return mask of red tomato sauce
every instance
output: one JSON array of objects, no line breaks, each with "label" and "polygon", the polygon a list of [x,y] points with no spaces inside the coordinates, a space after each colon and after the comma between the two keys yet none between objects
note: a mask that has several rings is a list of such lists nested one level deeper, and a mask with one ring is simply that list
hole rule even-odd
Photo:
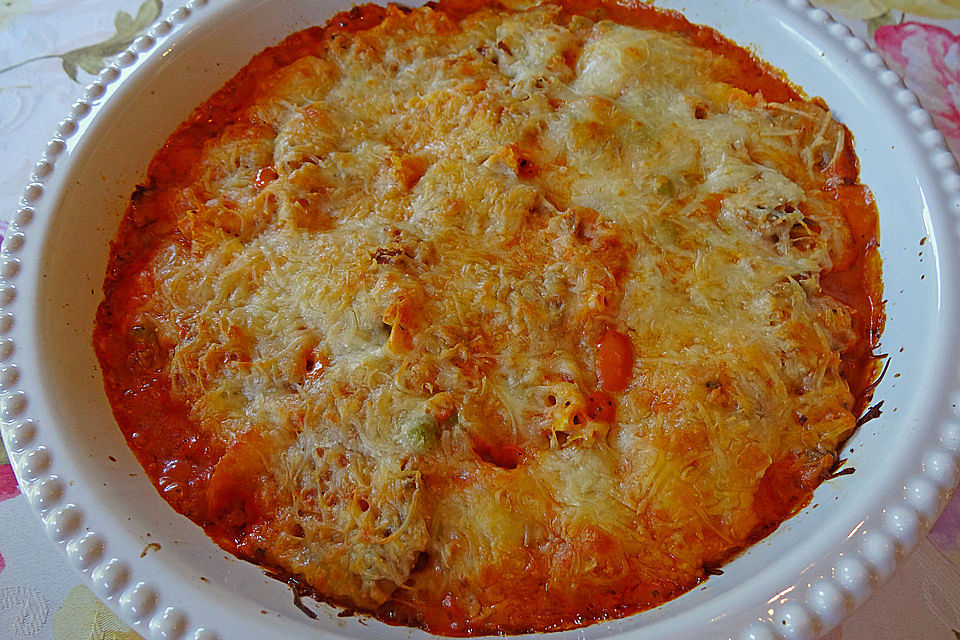
[{"label": "red tomato sauce", "polygon": [[[162,373],[170,346],[154,342],[148,331],[138,339],[132,337],[136,304],[148,288],[139,283],[138,275],[158,239],[168,234],[173,223],[163,206],[181,185],[190,183],[204,144],[227,126],[243,120],[243,111],[256,100],[260,80],[300,57],[319,52],[321,43],[337,32],[356,32],[378,25],[387,14],[384,8],[368,5],[337,14],[328,25],[299,32],[254,57],[251,62],[179,127],[150,163],[148,183],[136,191],[111,249],[111,267],[104,284],[106,299],[98,311],[93,342],[103,369],[106,390],[121,430],[155,486],[173,508],[197,522],[220,545],[254,562],[259,560],[237,548],[241,537],[254,523],[255,499],[218,492],[213,477],[218,463],[226,453],[223,446],[211,442],[189,415],[189,408],[172,397],[168,379]],[[855,309],[854,322],[860,339],[842,359],[843,371],[856,398],[856,414],[863,412],[879,368],[875,350],[884,323],[876,209],[868,191],[857,183],[858,167],[849,135],[841,160],[835,165],[832,187],[854,233],[855,250],[847,261],[822,277],[824,291]],[[780,72],[761,63],[748,52],[708,28],[692,24],[680,15],[638,3],[622,4],[600,0],[571,0],[561,3],[562,12],[679,34],[722,56],[721,78],[749,93],[761,92],[766,100],[778,102],[802,98]],[[693,587],[699,580],[636,584],[625,577],[622,582],[574,589],[563,607],[570,615],[544,622],[551,629],[575,627],[591,621],[627,615],[655,606]],[[825,474],[803,459],[775,462],[764,478],[758,503],[769,525],[757,530],[756,540],[806,503]],[[613,420],[617,411],[611,395],[627,386],[633,361],[629,340],[611,329],[598,341],[595,364],[599,388],[590,399],[591,418]],[[417,625],[443,635],[469,635],[473,630],[463,624],[464,614],[453,604],[417,612],[392,599],[375,614],[388,623]],[[543,597],[543,585],[529,578],[540,571],[488,575],[491,589],[503,589],[522,611]],[[474,447],[502,468],[511,469],[522,459],[522,451],[478,440]],[[480,0],[449,0],[435,6],[457,19],[491,3]],[[590,546],[601,560],[608,542],[598,534],[575,543]],[[305,594],[317,594],[291,576],[280,576]],[[276,178],[276,171],[261,171],[256,180],[265,184]],[[225,503],[240,502],[243,514],[225,513]],[[163,197],[143,199],[144,190],[163,188]],[[507,618],[503,628],[514,629]],[[705,567],[703,579],[713,572]]]}]

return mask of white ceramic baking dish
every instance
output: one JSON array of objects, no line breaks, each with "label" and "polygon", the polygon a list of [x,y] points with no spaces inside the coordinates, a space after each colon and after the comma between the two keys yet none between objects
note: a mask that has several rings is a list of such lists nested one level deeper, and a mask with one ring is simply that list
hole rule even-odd
[{"label": "white ceramic baking dish", "polygon": [[[356,618],[339,618],[334,608],[308,601],[316,620],[295,607],[289,588],[218,549],[195,524],[178,515],[158,496],[125,444],[107,404],[90,340],[110,242],[130,195],[156,149],[193,108],[218,88],[256,52],[298,29],[324,21],[348,4],[334,0],[192,0],[142,36],[91,84],[58,129],[23,196],[0,257],[0,377],[2,432],[24,492],[50,534],[94,591],[142,635],[156,639],[230,640],[298,638],[417,639],[429,634]],[[872,592],[934,521],[955,482],[960,441],[960,346],[958,177],[953,158],[912,94],[865,44],[804,0],[664,0],[657,5],[676,9],[753,49],[814,96],[822,96],[854,133],[864,180],[874,191],[881,215],[881,242],[888,318],[881,345],[892,363],[876,392],[884,413],[858,431],[845,448],[853,472],[819,487],[810,506],[693,591],[659,608],[624,619],[553,635],[557,640],[615,638],[646,640],[673,638],[811,639],[826,631]]]}]

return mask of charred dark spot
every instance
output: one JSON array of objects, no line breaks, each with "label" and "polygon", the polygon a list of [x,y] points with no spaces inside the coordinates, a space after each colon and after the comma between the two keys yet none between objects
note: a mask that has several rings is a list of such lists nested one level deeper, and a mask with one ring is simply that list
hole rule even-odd
[{"label": "charred dark spot", "polygon": [[396,257],[402,253],[402,249],[398,247],[381,247],[371,254],[371,257],[379,264],[391,264],[395,261]]},{"label": "charred dark spot", "polygon": [[882,413],[882,407],[885,402],[881,401],[867,409],[867,411],[857,420],[856,425],[857,429],[864,424],[869,421],[879,417]]},{"label": "charred dark spot", "polygon": [[537,167],[534,162],[527,158],[521,156],[517,162],[517,175],[521,178],[528,179],[537,175],[538,171]]},{"label": "charred dark spot", "polygon": [[855,467],[847,467],[832,473],[828,477],[828,479],[834,479],[843,476],[853,474],[855,471]]},{"label": "charred dark spot", "polygon": [[[864,390],[864,394],[866,397],[870,397],[876,388],[885,376],[889,368],[891,359],[890,359],[888,354],[878,354],[875,356],[877,359],[886,358],[886,361],[880,375],[868,385]],[[878,411],[882,402],[876,405]],[[901,348],[899,352],[903,352],[903,348]],[[877,336],[872,336],[876,338]]]},{"label": "charred dark spot", "polygon": [[293,594],[294,605],[311,619],[318,619],[318,614],[307,607],[303,602],[300,594],[298,590],[295,586],[291,586]]},{"label": "charred dark spot", "polygon": [[131,196],[131,202],[135,207],[141,201],[142,201],[147,192],[152,188],[147,185],[137,185],[134,190]]}]

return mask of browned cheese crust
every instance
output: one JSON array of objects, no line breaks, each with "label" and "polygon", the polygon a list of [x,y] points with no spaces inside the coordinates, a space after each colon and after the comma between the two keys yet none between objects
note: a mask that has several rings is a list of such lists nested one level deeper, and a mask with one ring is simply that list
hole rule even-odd
[{"label": "browned cheese crust", "polygon": [[228,550],[293,580],[323,600],[450,635],[566,628],[649,608],[683,592],[800,507],[836,461],[836,450],[854,428],[873,369],[872,347],[882,321],[875,207],[858,177],[849,134],[820,103],[803,99],[778,76],[714,33],[653,9],[581,4],[449,5],[411,10],[364,8],[296,36],[261,55],[179,129],[152,163],[149,179],[135,195],[115,241],[94,339],[119,426],[163,495]]}]

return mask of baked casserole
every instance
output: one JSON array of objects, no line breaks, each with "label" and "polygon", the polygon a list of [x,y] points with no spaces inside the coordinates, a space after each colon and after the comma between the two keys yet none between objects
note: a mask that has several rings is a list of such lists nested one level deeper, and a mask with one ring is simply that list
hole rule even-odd
[{"label": "baked casserole", "polygon": [[800,508],[838,463],[839,448],[858,423],[877,373],[874,349],[883,322],[876,209],[859,176],[850,134],[821,101],[807,99],[774,70],[714,32],[652,7],[577,0],[548,2],[452,0],[420,8],[362,6],[260,53],[168,139],[133,198],[114,241],[94,336],[108,398],[129,444],[168,503],[200,525],[220,545],[327,602],[447,636],[555,630],[626,615],[658,605],[690,589]]}]

